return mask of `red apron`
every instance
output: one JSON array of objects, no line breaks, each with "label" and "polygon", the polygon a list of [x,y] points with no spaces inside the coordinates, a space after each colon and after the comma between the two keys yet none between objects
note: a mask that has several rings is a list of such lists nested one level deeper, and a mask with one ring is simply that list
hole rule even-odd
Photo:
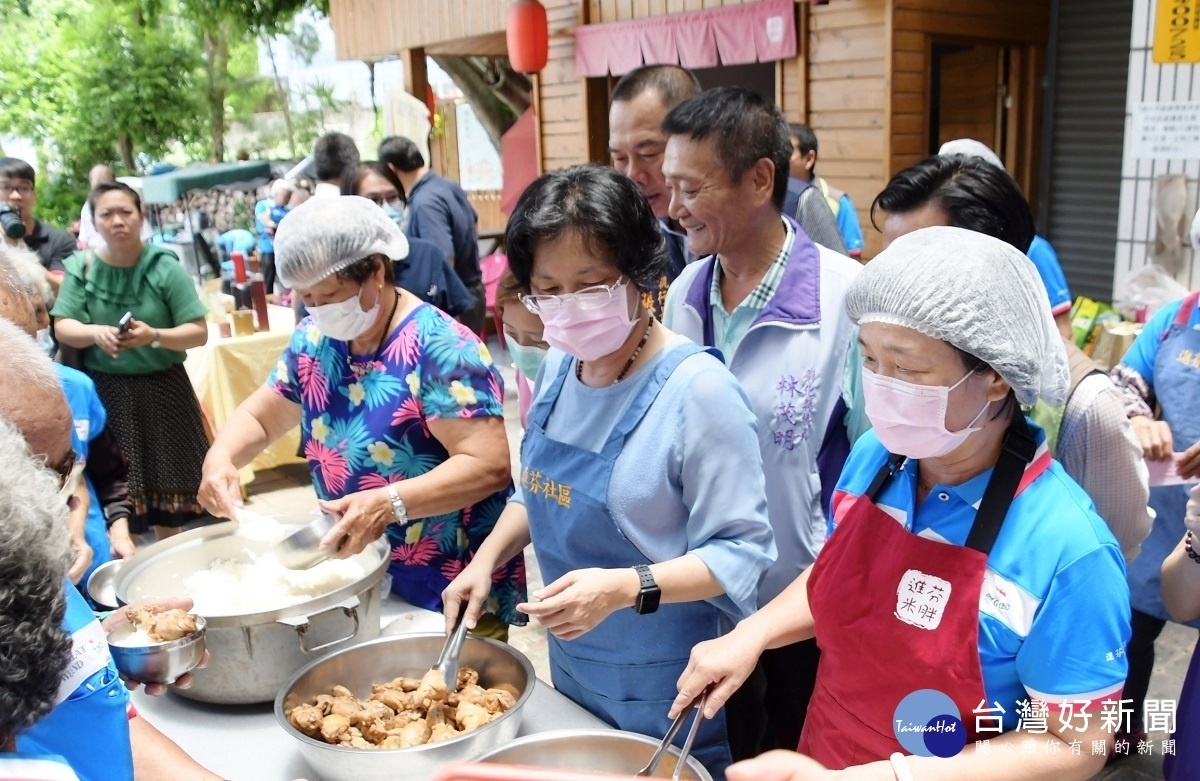
[{"label": "red apron", "polygon": [[815,690],[808,710],[798,750],[833,770],[880,760],[902,749],[895,736],[892,720],[899,702],[918,689],[936,689],[956,702],[970,740],[974,738],[972,713],[985,698],[978,644],[980,594],[988,557],[1013,498],[1050,465],[1047,457],[1025,471],[1038,448],[1022,417],[1012,424],[965,545],[961,547],[918,537],[873,504],[874,498],[906,459],[892,455],[864,494],[852,502],[813,566],[807,588],[821,654]]}]

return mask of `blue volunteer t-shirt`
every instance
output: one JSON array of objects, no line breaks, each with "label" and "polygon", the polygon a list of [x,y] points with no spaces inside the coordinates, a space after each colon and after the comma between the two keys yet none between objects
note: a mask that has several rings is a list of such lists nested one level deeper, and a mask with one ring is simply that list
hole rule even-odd
[{"label": "blue volunteer t-shirt", "polygon": [[[106,410],[98,395],[92,379],[81,371],[55,363],[59,380],[73,417],[72,445],[81,463],[86,464],[89,454],[89,443],[104,430],[107,420]],[[103,509],[91,481],[85,474],[84,478],[89,493],[90,501],[84,536],[93,551],[93,561],[82,582],[86,584],[86,579],[94,569],[111,560],[112,556]]]},{"label": "blue volunteer t-shirt", "polygon": [[[1138,372],[1153,389],[1154,386],[1154,368],[1155,360],[1163,335],[1173,324],[1183,303],[1182,299],[1165,305],[1149,320],[1121,360],[1121,362]],[[1200,328],[1200,304],[1189,315],[1188,328]]]},{"label": "blue volunteer t-shirt", "polygon": [[[1016,728],[1019,702],[1036,699],[1051,704],[1086,701],[1092,718],[1100,718],[1100,700],[1114,699],[1123,688],[1129,666],[1123,652],[1130,635],[1130,604],[1121,549],[1085,494],[1056,461],[1015,498],[988,561],[980,597],[979,650],[988,708],[1001,705],[1005,731]],[[876,506],[922,537],[959,546],[965,544],[992,469],[958,486],[935,486],[921,507],[915,507],[918,462],[909,459],[876,497]],[[855,443],[835,491],[829,531],[832,536],[851,501],[864,493],[889,455],[872,430]],[[1045,453],[1044,434],[1037,427],[1040,457]],[[1059,709],[1050,707],[1050,715],[1056,722]]]},{"label": "blue volunteer t-shirt", "polygon": [[1047,291],[1052,313],[1056,316],[1070,310],[1073,300],[1057,255],[1050,243],[1040,235],[1035,237],[1026,254],[1037,269]]}]

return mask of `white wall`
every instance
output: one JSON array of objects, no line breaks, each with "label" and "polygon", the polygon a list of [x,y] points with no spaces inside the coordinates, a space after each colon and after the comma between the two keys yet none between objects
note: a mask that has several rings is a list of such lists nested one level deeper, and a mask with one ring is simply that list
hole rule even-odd
[{"label": "white wall", "polygon": [[[1133,155],[1134,138],[1132,112],[1137,103],[1145,101],[1200,101],[1200,64],[1188,65],[1155,64],[1152,57],[1154,10],[1155,0],[1133,0],[1133,18],[1126,114],[1126,129],[1114,275],[1114,298],[1120,297],[1123,280],[1149,263],[1155,237],[1153,202],[1154,181],[1159,175],[1181,173],[1187,175],[1189,199],[1188,224],[1197,207],[1197,184],[1200,179],[1200,159],[1138,160]],[[1183,284],[1193,290],[1200,288],[1200,258],[1194,250],[1187,248],[1177,278]]]}]

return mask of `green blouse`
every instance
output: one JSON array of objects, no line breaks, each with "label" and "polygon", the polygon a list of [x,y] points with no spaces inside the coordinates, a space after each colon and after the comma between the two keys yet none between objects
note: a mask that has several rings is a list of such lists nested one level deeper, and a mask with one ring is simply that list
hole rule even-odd
[{"label": "green blouse", "polygon": [[[92,251],[78,251],[65,260],[66,273],[52,315],[59,318],[70,318],[85,324],[117,325],[125,312],[132,312],[135,319],[160,329],[178,326],[203,317],[207,310],[198,297],[191,279],[172,251],[148,244],[134,266],[126,268],[109,265]],[[98,372],[122,375],[139,375],[160,372],[184,361],[187,355],[181,351],[147,346],[121,352],[115,360],[95,346],[84,351],[84,362],[87,369]]]}]

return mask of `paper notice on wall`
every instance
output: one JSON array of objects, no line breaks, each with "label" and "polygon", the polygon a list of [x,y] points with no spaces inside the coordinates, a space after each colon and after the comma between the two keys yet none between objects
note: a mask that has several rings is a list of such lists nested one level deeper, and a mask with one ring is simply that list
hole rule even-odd
[{"label": "paper notice on wall", "polygon": [[1157,0],[1153,44],[1153,62],[1163,64],[1176,64],[1200,62],[1200,3],[1196,0]]},{"label": "paper notice on wall", "polygon": [[1159,159],[1168,160],[1200,158],[1200,102],[1141,102],[1135,106],[1133,114],[1133,156],[1138,159]]}]

